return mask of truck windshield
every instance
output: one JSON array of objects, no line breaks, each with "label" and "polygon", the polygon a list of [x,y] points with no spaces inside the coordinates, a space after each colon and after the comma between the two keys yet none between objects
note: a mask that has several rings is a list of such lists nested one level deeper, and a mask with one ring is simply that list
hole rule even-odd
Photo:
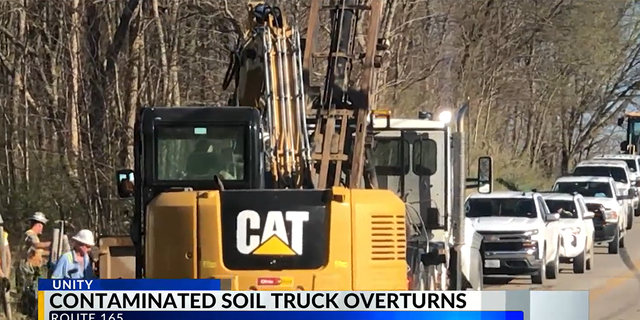
[{"label": "truck windshield", "polygon": [[377,138],[373,150],[373,155],[377,174],[385,176],[398,176],[407,174],[409,170],[409,146],[408,142],[400,138]]},{"label": "truck windshield", "polygon": [[574,176],[592,176],[611,177],[617,182],[628,183],[626,172],[623,167],[617,167],[601,166],[603,167],[595,166],[580,166],[576,167],[573,173]]},{"label": "truck windshield", "polygon": [[156,136],[156,179],[165,181],[178,180],[210,180],[216,175],[220,178],[226,180],[243,180],[245,175],[244,166],[245,144],[244,145],[245,130],[244,126],[225,126],[216,124],[207,126],[156,126],[155,130]]},{"label": "truck windshield", "polygon": [[584,197],[598,197],[611,198],[613,197],[612,190],[609,183],[601,182],[559,182],[555,184],[553,191],[564,193],[571,193],[576,192],[580,194]]},{"label": "truck windshield", "polygon": [[553,213],[559,213],[562,219],[579,219],[578,215],[574,200],[545,200],[550,212]]},{"label": "truck windshield", "polygon": [[533,199],[527,198],[483,198],[479,199],[468,199],[466,206],[466,216],[470,218],[487,217],[510,217],[533,218],[537,218],[537,213]]}]

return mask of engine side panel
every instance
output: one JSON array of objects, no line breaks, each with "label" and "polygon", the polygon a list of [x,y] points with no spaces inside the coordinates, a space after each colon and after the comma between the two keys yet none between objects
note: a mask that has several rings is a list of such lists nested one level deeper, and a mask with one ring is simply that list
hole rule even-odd
[{"label": "engine side panel", "polygon": [[353,290],[363,291],[372,290],[407,290],[406,272],[407,268],[406,255],[406,228],[405,224],[406,214],[404,202],[390,190],[363,189],[351,190],[351,205],[353,246],[352,245],[353,263]]}]

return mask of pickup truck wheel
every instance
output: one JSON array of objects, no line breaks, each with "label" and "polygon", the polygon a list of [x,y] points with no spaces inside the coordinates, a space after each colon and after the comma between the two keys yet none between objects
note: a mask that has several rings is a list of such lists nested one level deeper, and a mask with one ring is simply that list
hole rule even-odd
[{"label": "pickup truck wheel", "polygon": [[616,229],[616,233],[613,240],[608,244],[608,253],[611,254],[618,254],[620,246],[620,231]]},{"label": "pickup truck wheel", "polygon": [[531,280],[532,284],[543,285],[544,283],[545,274],[545,270],[544,263],[543,265],[535,274],[531,275]]},{"label": "pickup truck wheel", "polygon": [[634,216],[639,217],[640,217],[640,204],[639,207],[634,210]]},{"label": "pickup truck wheel", "polygon": [[633,221],[634,215],[631,213],[629,213],[627,219],[627,223],[626,230],[631,230],[633,226]]},{"label": "pickup truck wheel", "polygon": [[586,256],[585,251],[583,251],[577,256],[573,258],[573,272],[576,274],[581,274],[585,272],[586,266]]},{"label": "pickup truck wheel", "polygon": [[546,265],[546,278],[549,279],[556,279],[559,272],[559,256],[558,251],[556,251],[556,255],[554,259]]}]

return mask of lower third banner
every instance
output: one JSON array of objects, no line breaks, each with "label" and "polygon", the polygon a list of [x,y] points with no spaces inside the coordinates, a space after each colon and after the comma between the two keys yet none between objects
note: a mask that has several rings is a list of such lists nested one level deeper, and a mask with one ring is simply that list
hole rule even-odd
[{"label": "lower third banner", "polygon": [[328,319],[337,320],[432,320],[524,320],[524,313],[520,311],[192,311],[188,312],[178,311],[126,311],[120,312],[106,311],[50,311],[48,320],[180,320],[184,319],[195,320],[250,320],[254,319],[267,320],[296,320],[300,319],[311,320],[324,320]]}]

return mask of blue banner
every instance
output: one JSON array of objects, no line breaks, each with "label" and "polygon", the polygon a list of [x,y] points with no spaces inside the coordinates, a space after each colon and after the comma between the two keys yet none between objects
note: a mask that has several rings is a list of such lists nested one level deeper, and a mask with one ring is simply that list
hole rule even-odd
[{"label": "blue banner", "polygon": [[203,311],[190,312],[170,311],[131,311],[117,312],[89,311],[85,312],[79,311],[68,312],[52,311],[49,315],[49,320],[77,319],[108,320],[181,320],[185,319],[194,320],[253,320],[257,319],[264,320],[297,320],[301,319],[310,320],[324,320],[328,319],[337,320],[447,320],[524,320],[524,313],[520,311],[393,311],[213,311],[209,312]]},{"label": "blue banner", "polygon": [[39,279],[38,286],[38,291],[121,291],[125,290],[136,291],[156,291],[160,290],[183,291],[216,291],[220,290],[220,280],[212,279],[103,279],[85,280]]}]

